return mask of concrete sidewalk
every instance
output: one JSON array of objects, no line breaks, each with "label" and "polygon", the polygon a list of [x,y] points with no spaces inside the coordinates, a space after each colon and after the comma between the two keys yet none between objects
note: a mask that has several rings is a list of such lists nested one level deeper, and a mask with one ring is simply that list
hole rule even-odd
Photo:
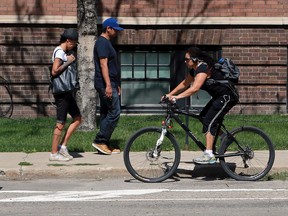
[{"label": "concrete sidewalk", "polygon": [[[123,159],[123,153],[110,155],[102,155],[94,152],[76,153],[71,153],[74,157],[73,161],[65,162],[59,162],[49,161],[49,152],[28,153],[28,154],[20,152],[18,153],[0,153],[0,180],[44,178],[55,178],[59,177],[78,178],[94,178],[98,179],[119,176],[132,179],[132,178],[126,169]],[[216,173],[223,172],[219,164],[215,165],[207,165],[195,166],[195,164],[191,163],[193,158],[200,156],[203,152],[187,151],[181,151],[181,161],[178,170],[180,175],[200,176],[209,173]],[[288,171],[288,151],[276,151],[275,161],[272,169],[270,173]],[[30,166],[18,164],[22,162],[26,162],[30,164]],[[207,170],[208,166],[211,168]]]}]

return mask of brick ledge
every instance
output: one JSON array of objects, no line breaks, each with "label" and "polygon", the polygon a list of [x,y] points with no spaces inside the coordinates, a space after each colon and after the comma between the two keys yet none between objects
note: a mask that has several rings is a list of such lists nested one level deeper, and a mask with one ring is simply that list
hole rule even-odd
[{"label": "brick ledge", "polygon": [[[119,23],[123,25],[288,25],[288,17],[118,17]],[[16,24],[38,24],[77,24],[77,16],[31,16],[25,15],[21,16],[13,15],[0,15],[0,24]],[[108,17],[98,17],[98,23],[100,23]]]}]

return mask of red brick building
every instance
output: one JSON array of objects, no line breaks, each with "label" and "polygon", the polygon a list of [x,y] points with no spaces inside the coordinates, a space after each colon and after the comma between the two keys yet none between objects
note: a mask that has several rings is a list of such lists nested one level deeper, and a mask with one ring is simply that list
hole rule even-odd
[{"label": "red brick building", "polygon": [[[216,59],[222,56],[231,58],[238,64],[241,71],[241,77],[238,85],[241,103],[232,110],[236,113],[260,114],[287,113],[287,95],[288,51],[287,47],[288,31],[288,0],[141,0],[99,0],[97,12],[99,24],[107,17],[115,17],[125,29],[118,37],[115,45],[119,54],[122,72],[122,102],[123,112],[151,112],[157,110],[157,104],[161,95],[168,92],[172,88],[185,76],[185,69],[183,52],[191,45],[197,45],[210,52]],[[47,91],[49,80],[49,67],[52,51],[58,43],[60,34],[64,28],[77,27],[77,0],[1,0],[0,11],[0,75],[9,81],[13,96],[14,108],[13,117],[30,117],[54,115],[55,109],[51,106]],[[191,99],[191,107],[202,107],[209,97],[201,92]],[[5,101],[4,91],[0,89],[0,107]]]}]

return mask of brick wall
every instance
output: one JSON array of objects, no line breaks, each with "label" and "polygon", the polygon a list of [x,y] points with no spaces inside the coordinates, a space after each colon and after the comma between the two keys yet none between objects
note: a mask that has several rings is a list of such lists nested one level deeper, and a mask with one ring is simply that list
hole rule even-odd
[{"label": "brick wall", "polygon": [[160,0],[156,1],[138,0],[137,1],[131,0],[126,0],[122,1],[116,0],[106,0],[104,1],[100,1],[98,13],[110,16],[111,14],[115,16],[134,17],[196,17],[200,16],[221,17],[247,16],[258,17],[273,17],[277,16],[284,17],[288,15],[288,6],[286,0],[214,0]]},{"label": "brick wall", "polygon": [[[288,17],[288,5],[285,0],[193,0],[161,0],[157,1],[133,0],[105,0],[98,3],[98,18],[111,16],[119,17],[126,30],[119,35],[117,43],[124,45],[185,45],[189,46],[193,44],[204,45],[222,45],[223,56],[231,57],[239,66],[242,72],[240,82],[238,86],[241,97],[241,104],[232,111],[244,113],[287,113],[287,41],[288,35],[287,22],[273,24],[274,20],[278,17],[277,22],[283,18]],[[0,11],[0,75],[11,81],[15,106],[13,116],[49,116],[55,114],[55,109],[51,106],[49,96],[47,92],[51,52],[58,43],[60,33],[66,28],[76,26],[77,0],[1,0]],[[175,24],[161,24],[163,20],[168,22],[173,18],[179,18],[183,25]],[[142,22],[142,17],[154,18],[156,25]],[[211,17],[210,22],[206,21],[206,25],[194,24],[196,19],[205,21],[205,17]],[[208,23],[220,19],[223,24],[227,21],[228,25]],[[247,24],[247,20],[252,21],[256,20],[259,24]],[[238,25],[233,25],[234,19],[237,19]],[[66,18],[73,21],[62,21]],[[242,17],[245,24],[241,25]],[[265,26],[266,22],[271,24]],[[260,21],[255,19],[260,17]]]},{"label": "brick wall", "polygon": [[[97,11],[99,16],[132,17],[191,17],[191,18],[200,16],[209,17],[235,17],[239,16],[246,17],[287,17],[288,13],[288,6],[286,0],[203,0],[159,0],[155,1],[143,0],[121,0],[98,0],[98,9]],[[2,15],[52,15],[75,16],[77,13],[77,0],[1,0],[0,13]]]},{"label": "brick wall", "polygon": [[[58,46],[60,35],[64,30],[60,27],[41,27],[37,26],[23,27],[19,26],[15,27],[2,26],[0,29],[0,75],[11,82],[10,88],[12,89],[14,105],[13,117],[21,117],[50,116],[55,114],[55,109],[50,103],[54,101],[52,96],[48,94],[49,74],[49,70],[48,68],[51,64],[51,53],[57,44]],[[64,28],[69,26],[63,24]]]},{"label": "brick wall", "polygon": [[77,13],[77,0],[1,0],[0,13],[0,14],[5,15],[29,15],[33,16],[48,15],[56,15],[71,16],[75,16]]}]

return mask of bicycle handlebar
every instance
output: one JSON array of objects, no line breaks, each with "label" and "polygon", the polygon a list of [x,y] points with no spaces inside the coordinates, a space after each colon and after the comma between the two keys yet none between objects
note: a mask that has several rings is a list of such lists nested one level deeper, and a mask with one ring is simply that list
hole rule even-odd
[{"label": "bicycle handlebar", "polygon": [[169,107],[176,108],[176,104],[177,106],[176,101],[176,100],[174,97],[171,102],[168,96],[167,98],[166,95],[163,95],[163,96],[160,102],[160,103],[164,104],[163,103],[168,105]]},{"label": "bicycle handlebar", "polygon": [[188,115],[190,116],[198,119],[199,117],[199,113],[196,113],[192,111],[183,110],[179,109],[179,107],[177,105],[176,100],[172,100],[172,101],[167,97],[165,96],[167,95],[163,95],[162,100],[161,98],[160,104],[162,104],[167,105],[168,109],[170,109],[174,112],[180,114]]}]

